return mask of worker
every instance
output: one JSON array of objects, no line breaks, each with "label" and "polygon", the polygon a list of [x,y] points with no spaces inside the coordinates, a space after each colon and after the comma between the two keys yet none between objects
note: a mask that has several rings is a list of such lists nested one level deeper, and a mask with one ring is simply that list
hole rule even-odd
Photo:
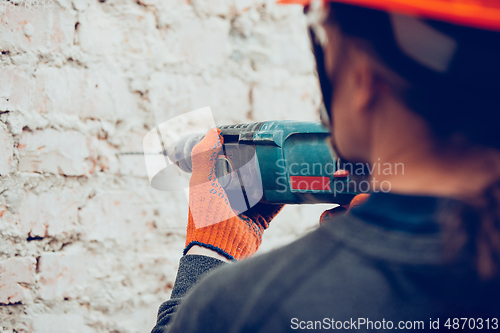
[{"label": "worker", "polygon": [[303,4],[310,20],[310,32],[325,109],[322,119],[331,132],[330,145],[345,161],[387,165],[404,164],[404,173],[380,172],[376,179],[390,183],[390,192],[374,187],[367,201],[343,214],[324,214],[325,222],[312,232],[284,247],[253,257],[261,242],[262,234],[282,207],[260,204],[236,216],[211,172],[223,143],[217,129],[211,130],[193,153],[193,170],[189,195],[189,213],[186,245],[170,300],[161,304],[154,332],[294,332],[298,330],[328,330],[333,329],[366,331],[402,329],[425,330],[500,330],[500,158],[500,0],[326,0],[319,7],[304,0],[283,0]]}]

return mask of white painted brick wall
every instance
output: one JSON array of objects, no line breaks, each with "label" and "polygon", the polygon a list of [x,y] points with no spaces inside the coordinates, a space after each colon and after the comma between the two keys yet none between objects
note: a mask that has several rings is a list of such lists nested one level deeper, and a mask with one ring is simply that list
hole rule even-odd
[{"label": "white painted brick wall", "polygon": [[9,174],[12,162],[13,162],[13,139],[4,123],[0,123],[0,176],[4,176]]},{"label": "white painted brick wall", "polygon": [[19,172],[25,172],[48,173],[72,176],[82,176],[88,174],[90,170],[90,166],[88,162],[90,156],[85,135],[79,132],[72,130],[61,131],[49,128],[32,131],[24,131],[19,140],[18,148],[19,154]]},{"label": "white painted brick wall", "polygon": [[20,302],[25,302],[31,298],[30,292],[27,286],[35,284],[35,259],[29,257],[27,258],[13,258],[0,262],[0,303],[5,304],[14,304]]},{"label": "white painted brick wall", "polygon": [[[4,332],[148,332],[154,324],[158,305],[169,297],[184,243],[188,201],[183,193],[159,192],[150,188],[143,156],[120,153],[142,151],[142,138],[154,126],[184,112],[210,105],[218,125],[276,119],[318,120],[317,111],[320,99],[301,8],[276,6],[272,0],[100,0],[45,0],[53,9],[28,7],[23,0],[16,0],[17,5],[0,6],[0,328]],[[265,234],[260,253],[290,241],[313,228],[324,206],[287,207]]]}]

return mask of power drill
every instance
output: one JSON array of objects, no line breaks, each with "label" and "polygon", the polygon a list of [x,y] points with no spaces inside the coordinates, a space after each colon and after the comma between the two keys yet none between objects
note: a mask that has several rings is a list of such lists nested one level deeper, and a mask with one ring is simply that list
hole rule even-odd
[{"label": "power drill", "polygon": [[[318,122],[280,121],[268,121],[244,124],[219,126],[223,139],[222,154],[218,156],[214,170],[220,184],[224,188],[233,209],[244,212],[259,202],[271,204],[304,204],[325,203],[348,204],[355,195],[353,186],[349,186],[351,180],[348,171],[340,170],[337,157],[329,148],[327,141],[330,132]],[[192,172],[191,153],[194,146],[203,139],[204,134],[183,137],[166,151],[167,156],[183,170],[187,172]]]}]

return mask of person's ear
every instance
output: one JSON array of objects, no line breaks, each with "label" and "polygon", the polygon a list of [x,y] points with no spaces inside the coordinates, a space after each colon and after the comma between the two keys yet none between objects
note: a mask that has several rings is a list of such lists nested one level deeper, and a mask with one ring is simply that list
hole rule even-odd
[{"label": "person's ear", "polygon": [[341,54],[342,37],[339,26],[332,26],[328,25],[324,27],[326,33],[328,42],[326,46],[324,64],[325,62],[325,69],[328,76],[331,81],[335,81],[335,72],[340,70],[338,67],[339,59],[338,59]]},{"label": "person's ear", "polygon": [[354,89],[355,90],[353,103],[354,109],[358,112],[368,112],[373,109],[377,99],[377,79],[368,56],[363,52],[356,52],[353,71]]}]

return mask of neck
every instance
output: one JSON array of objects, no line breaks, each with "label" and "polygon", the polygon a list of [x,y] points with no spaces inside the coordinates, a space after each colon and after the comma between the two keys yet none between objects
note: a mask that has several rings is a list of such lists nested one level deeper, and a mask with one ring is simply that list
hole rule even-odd
[{"label": "neck", "polygon": [[391,192],[405,194],[447,197],[465,200],[476,197],[493,182],[500,178],[500,152],[496,150],[463,144],[439,144],[433,139],[426,122],[412,112],[398,105],[388,105],[385,109],[375,121],[372,134],[371,156],[370,158],[372,170],[371,179],[374,189],[378,189],[376,183],[384,185],[378,190],[386,190],[390,186]]}]

